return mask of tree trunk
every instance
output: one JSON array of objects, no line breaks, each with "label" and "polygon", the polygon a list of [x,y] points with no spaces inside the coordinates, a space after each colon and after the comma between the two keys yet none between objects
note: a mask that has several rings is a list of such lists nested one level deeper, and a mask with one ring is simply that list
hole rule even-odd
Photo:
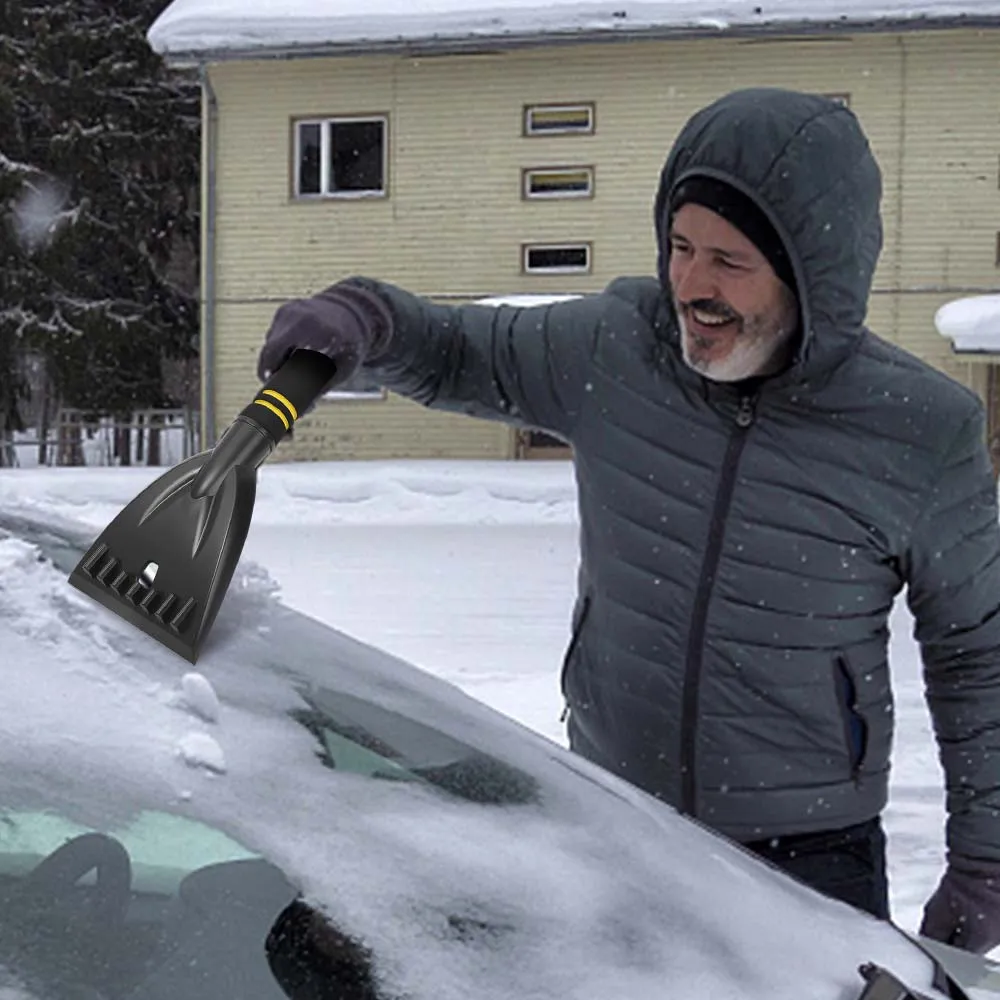
[{"label": "tree trunk", "polygon": [[161,465],[161,428],[162,416],[154,413],[150,415],[149,422],[149,441],[147,465],[153,467]]},{"label": "tree trunk", "polygon": [[146,423],[146,415],[140,412],[134,415],[133,419],[136,425],[135,429],[136,435],[136,452],[135,456],[136,464],[140,466],[144,464],[145,441]]},{"label": "tree trunk", "polygon": [[119,466],[131,466],[131,461],[130,447],[131,445],[131,430],[129,426],[120,426],[116,425],[114,428],[114,458]]},{"label": "tree trunk", "polygon": [[49,459],[49,443],[48,439],[50,428],[52,412],[51,385],[46,367],[42,378],[39,420],[38,465],[43,468],[48,466]]},{"label": "tree trunk", "polygon": [[11,433],[7,428],[6,421],[0,418],[0,467],[16,467],[18,463],[16,450],[14,446],[13,437]]}]

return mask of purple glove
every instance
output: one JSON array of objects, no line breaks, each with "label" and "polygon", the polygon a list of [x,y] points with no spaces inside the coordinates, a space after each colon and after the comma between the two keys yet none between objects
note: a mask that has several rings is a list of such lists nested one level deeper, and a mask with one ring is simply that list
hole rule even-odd
[{"label": "purple glove", "polygon": [[925,907],[920,933],[929,938],[978,954],[985,954],[1000,944],[1000,862],[975,861],[956,859],[950,863],[935,892]]},{"label": "purple glove", "polygon": [[263,383],[281,366],[296,349],[309,349],[325,354],[336,362],[338,371],[330,386],[338,385],[350,379],[365,360],[376,355],[386,346],[392,331],[392,318],[388,308],[376,294],[353,284],[341,282],[311,297],[291,300],[277,309],[260,352],[258,362],[258,377]]}]

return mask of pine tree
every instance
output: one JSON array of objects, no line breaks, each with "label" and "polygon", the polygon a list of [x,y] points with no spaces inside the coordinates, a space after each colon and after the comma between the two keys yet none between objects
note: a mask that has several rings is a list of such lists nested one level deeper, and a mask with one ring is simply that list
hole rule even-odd
[{"label": "pine tree", "polygon": [[190,357],[197,352],[197,287],[199,104],[197,81],[169,72],[145,40],[146,32],[165,0],[65,0],[29,4],[21,0],[0,0],[0,260],[0,418],[8,429],[20,426],[27,384],[23,372],[27,358],[38,357],[60,402],[96,414],[126,415],[135,408],[170,404],[163,396],[162,364],[166,358]]},{"label": "pine tree", "polygon": [[[21,370],[20,344],[16,334],[24,325],[25,286],[31,275],[22,267],[15,249],[11,247],[6,227],[0,227],[0,355],[0,465],[7,464],[5,444],[11,432],[25,429],[20,408],[27,392],[27,384]],[[9,85],[8,67],[22,63],[26,57],[25,47],[14,32],[24,19],[18,4],[4,1],[0,9],[0,138],[0,206],[8,205],[26,188],[41,179],[37,168],[24,161],[26,142],[17,114],[15,95]]]}]

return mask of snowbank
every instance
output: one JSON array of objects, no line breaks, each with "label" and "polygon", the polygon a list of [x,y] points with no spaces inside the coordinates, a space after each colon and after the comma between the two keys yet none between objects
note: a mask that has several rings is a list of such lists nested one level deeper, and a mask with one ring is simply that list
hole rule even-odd
[{"label": "snowbank", "polygon": [[723,31],[727,29],[801,23],[839,24],[1000,16],[1000,4],[993,0],[821,0],[789,0],[754,4],[736,0],[641,0],[610,5],[599,0],[365,0],[352,3],[341,0],[174,0],[148,31],[150,44],[159,53],[190,53],[333,44],[352,45],[407,41],[530,36],[539,34],[606,33],[655,29]]},{"label": "snowbank", "polygon": [[[305,525],[372,524],[454,524],[470,525],[574,523],[577,518],[575,480],[571,462],[531,462],[402,460],[388,463],[342,462],[293,463],[273,461],[260,467],[253,524]],[[63,468],[0,470],[0,503],[50,511],[102,528],[152,480],[166,471],[162,468]]]}]

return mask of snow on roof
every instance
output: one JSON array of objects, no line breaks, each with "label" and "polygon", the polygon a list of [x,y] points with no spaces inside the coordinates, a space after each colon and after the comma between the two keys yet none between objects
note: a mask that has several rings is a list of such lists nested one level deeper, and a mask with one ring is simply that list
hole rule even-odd
[{"label": "snow on roof", "polygon": [[593,35],[654,30],[684,33],[813,24],[831,26],[891,21],[903,22],[1000,19],[999,0],[764,0],[622,0],[613,4],[602,0],[355,0],[354,4],[343,0],[173,0],[148,31],[149,44],[160,54],[242,53],[299,47],[376,46],[395,43],[440,42],[474,39],[513,40],[550,35]]},{"label": "snow on roof", "polygon": [[975,352],[1000,353],[1000,294],[992,294],[954,300],[941,307],[935,315],[935,324],[939,333],[952,341],[956,352]]}]

